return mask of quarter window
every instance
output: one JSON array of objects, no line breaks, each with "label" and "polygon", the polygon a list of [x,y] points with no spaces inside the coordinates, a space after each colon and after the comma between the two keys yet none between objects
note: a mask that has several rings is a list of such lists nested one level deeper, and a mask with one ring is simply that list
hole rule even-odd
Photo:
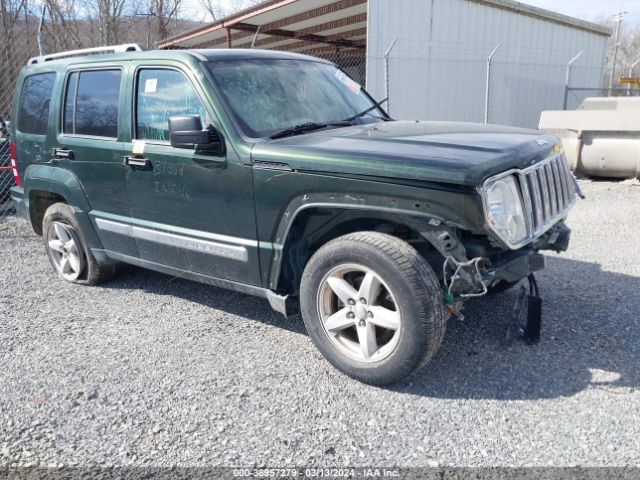
[{"label": "quarter window", "polygon": [[55,79],[55,73],[45,73],[30,76],[25,79],[20,100],[18,119],[18,130],[25,133],[45,135],[47,130],[50,101]]},{"label": "quarter window", "polygon": [[136,103],[136,138],[149,140],[164,141],[169,141],[168,121],[171,116],[188,115],[199,115],[203,125],[208,124],[206,110],[188,79],[180,72],[174,70],[152,69],[143,69],[138,73]]},{"label": "quarter window", "polygon": [[118,127],[119,95],[120,90],[121,70],[98,70],[92,71],[73,72],[69,77],[65,97],[63,128],[63,133],[72,134],[117,138]]}]

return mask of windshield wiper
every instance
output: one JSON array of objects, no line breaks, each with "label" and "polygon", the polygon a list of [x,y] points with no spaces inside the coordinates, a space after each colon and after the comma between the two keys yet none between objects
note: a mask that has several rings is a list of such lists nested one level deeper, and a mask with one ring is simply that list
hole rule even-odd
[{"label": "windshield wiper", "polygon": [[324,123],[308,122],[292,126],[276,132],[267,137],[271,139],[283,138],[283,137],[301,134],[316,130],[330,126],[348,126],[351,124],[347,121],[336,121],[332,122]]},{"label": "windshield wiper", "polygon": [[[373,110],[377,108],[381,108],[381,105],[387,101],[388,97],[376,103],[366,109],[347,118],[342,121],[349,122],[350,122],[359,118],[365,115]],[[378,117],[384,120],[390,119],[387,114],[386,118]]]}]

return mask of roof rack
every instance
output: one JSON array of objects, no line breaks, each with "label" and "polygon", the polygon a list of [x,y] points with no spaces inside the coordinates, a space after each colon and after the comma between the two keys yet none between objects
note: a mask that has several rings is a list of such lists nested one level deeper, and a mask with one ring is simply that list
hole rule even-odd
[{"label": "roof rack", "polygon": [[44,63],[50,61],[63,58],[67,58],[79,56],[96,55],[102,54],[132,52],[136,51],[140,52],[146,50],[141,45],[131,43],[133,44],[126,44],[91,48],[68,51],[47,55],[30,58],[27,63],[29,65]]}]

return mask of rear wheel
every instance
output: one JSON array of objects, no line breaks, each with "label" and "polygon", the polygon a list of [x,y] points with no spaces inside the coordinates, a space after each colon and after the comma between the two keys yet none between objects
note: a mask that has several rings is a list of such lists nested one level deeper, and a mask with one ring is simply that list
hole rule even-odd
[{"label": "rear wheel", "polygon": [[56,273],[65,280],[74,283],[89,285],[94,285],[104,282],[113,276],[115,267],[101,265],[96,261],[83,238],[82,233],[75,219],[73,210],[70,206],[63,203],[52,204],[46,211],[43,220],[43,237],[47,254]]},{"label": "rear wheel", "polygon": [[437,278],[428,263],[406,242],[391,236],[375,232],[359,232],[338,238],[321,247],[309,261],[303,275],[300,294],[302,312],[306,327],[313,342],[331,363],[346,374],[366,383],[381,385],[397,382],[423,366],[436,352],[441,344],[445,328],[445,314],[441,291]]}]

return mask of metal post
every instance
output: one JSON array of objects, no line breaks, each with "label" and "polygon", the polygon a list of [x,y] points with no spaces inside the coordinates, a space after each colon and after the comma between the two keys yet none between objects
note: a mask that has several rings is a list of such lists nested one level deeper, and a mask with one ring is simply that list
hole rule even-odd
[{"label": "metal post", "polygon": [[614,44],[614,48],[613,59],[611,67],[608,89],[608,96],[611,96],[612,92],[614,78],[617,60],[617,55],[619,44],[619,39],[620,27],[625,14],[629,12],[624,11],[619,13],[614,16],[614,21],[616,21],[616,26]]},{"label": "metal post", "polygon": [[572,64],[584,53],[581,51],[568,62],[566,70],[565,89],[564,97],[563,110],[567,109],[570,80],[570,76]]},{"label": "metal post", "polygon": [[[640,62],[640,58],[639,57],[630,67],[629,72],[629,76],[630,78],[633,77],[633,73],[634,69]],[[631,83],[629,83],[627,87],[628,92],[628,96],[630,95],[631,87]]]},{"label": "metal post", "polygon": [[255,45],[259,35],[261,27],[261,25],[258,25],[252,41],[251,46],[252,49],[255,48]]},{"label": "metal post", "polygon": [[484,123],[487,124],[489,117],[489,106],[490,84],[490,79],[492,58],[499,49],[501,47],[501,43],[499,43],[487,58],[486,73],[485,103],[484,118]]},{"label": "metal post", "polygon": [[151,49],[151,22],[150,20],[151,16],[146,14],[147,39],[147,46],[146,44],[147,49]]},{"label": "metal post", "polygon": [[397,42],[397,38],[395,38],[385,53],[384,56],[385,90],[385,98],[387,98],[387,111],[390,115],[390,110],[391,106],[390,102],[390,98],[389,71],[389,59],[391,51]]},{"label": "metal post", "polygon": [[44,20],[46,13],[47,4],[45,1],[43,4],[41,17],[39,23],[37,38],[37,41],[39,53],[40,56],[43,56],[43,53],[41,39],[41,34]]}]

